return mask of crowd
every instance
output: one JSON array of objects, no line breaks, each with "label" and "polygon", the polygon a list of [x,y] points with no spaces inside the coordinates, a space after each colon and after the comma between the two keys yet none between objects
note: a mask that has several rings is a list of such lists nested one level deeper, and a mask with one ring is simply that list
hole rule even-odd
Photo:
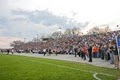
[{"label": "crowd", "polygon": [[[85,60],[86,60],[86,56],[87,57],[89,58],[89,62],[92,62],[92,58],[102,58],[100,59],[105,60],[108,61],[109,59],[111,64],[115,64],[115,68],[119,68],[118,55],[118,51],[116,47],[115,37],[118,35],[119,35],[120,31],[112,31],[114,32],[98,33],[100,34],[92,33],[94,34],[85,35],[77,36],[79,35],[67,36],[65,35],[57,39],[52,39],[48,40],[45,42],[42,41],[38,43],[34,43],[37,45],[32,45],[32,44],[30,45],[26,44],[26,50],[23,50],[27,52],[32,52],[34,53],[37,46],[37,51],[40,51],[38,52],[44,54],[44,56],[47,54],[51,55],[52,54],[67,54],[74,55],[76,57],[78,56]],[[18,52],[19,52],[19,50],[15,50]],[[34,48],[31,48],[32,47]]]},{"label": "crowd", "polygon": [[89,57],[89,62],[92,62],[92,57],[95,58],[102,58],[100,59],[105,60],[108,61],[109,59],[111,64],[115,64],[115,68],[119,68],[118,59],[119,61],[118,57],[119,59],[118,55],[118,51],[116,47],[116,42],[115,38],[118,34],[119,36],[120,31],[112,31],[114,32],[109,32],[97,34],[94,33],[94,34],[78,36],[74,35],[76,36],[68,37],[64,36],[58,39],[52,40],[50,40],[46,42],[42,42],[40,46],[41,46],[41,48],[40,52],[43,52],[44,56],[48,53],[50,55],[54,53],[57,55],[58,54],[68,54],[72,55],[71,54],[75,55],[76,58],[77,56],[77,55],[83,59],[86,60],[86,57]]}]

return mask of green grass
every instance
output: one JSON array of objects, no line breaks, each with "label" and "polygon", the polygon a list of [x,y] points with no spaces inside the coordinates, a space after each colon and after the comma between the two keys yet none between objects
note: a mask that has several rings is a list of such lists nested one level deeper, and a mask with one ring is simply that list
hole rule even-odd
[{"label": "green grass", "polygon": [[[81,63],[77,62],[73,62],[60,60],[48,59],[41,58],[29,57],[22,56],[10,55],[0,54],[0,80],[95,80],[95,77],[94,79],[93,75],[96,71],[98,74],[97,77],[103,80],[116,80],[116,76],[119,72],[120,74],[120,70],[111,69],[107,68],[98,67],[91,65]],[[108,76],[100,74],[99,73],[103,73],[112,75],[114,76]],[[90,71],[92,72],[87,72]]]}]

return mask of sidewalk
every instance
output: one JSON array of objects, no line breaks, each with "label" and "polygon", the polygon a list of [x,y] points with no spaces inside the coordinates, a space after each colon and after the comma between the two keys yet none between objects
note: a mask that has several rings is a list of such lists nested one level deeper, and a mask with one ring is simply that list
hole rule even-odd
[{"label": "sidewalk", "polygon": [[100,58],[93,58],[93,62],[92,63],[88,62],[88,57],[87,60],[82,60],[81,57],[74,57],[74,55],[66,55],[68,54],[64,55],[66,54],[62,55],[61,54],[56,56],[57,55],[52,54],[51,56],[45,55],[47,56],[43,56],[43,54],[34,54],[30,53],[26,54],[27,53],[22,53],[18,54],[20,53],[16,53],[13,55],[20,55],[25,56],[38,57],[44,58],[55,59],[62,60],[73,61],[78,62],[85,63],[97,66],[102,67],[113,68],[114,66],[114,64],[110,64],[110,61],[101,60]]}]

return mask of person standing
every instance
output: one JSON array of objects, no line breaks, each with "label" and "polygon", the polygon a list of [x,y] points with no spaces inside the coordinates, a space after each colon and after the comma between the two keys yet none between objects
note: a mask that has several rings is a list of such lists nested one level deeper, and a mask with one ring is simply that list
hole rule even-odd
[{"label": "person standing", "polygon": [[119,59],[118,52],[117,45],[115,40],[112,41],[114,56],[114,63],[115,67],[113,68],[119,69]]},{"label": "person standing", "polygon": [[9,48],[8,50],[7,48],[7,54],[11,53],[10,52]]},{"label": "person standing", "polygon": [[97,52],[98,54],[97,50],[98,51],[96,44],[94,44],[93,48],[92,46],[93,57],[96,58],[97,58]]},{"label": "person standing", "polygon": [[48,50],[49,56],[51,56],[52,52],[50,47]]},{"label": "person standing", "polygon": [[109,44],[109,49],[110,59],[110,63],[113,64],[114,64],[114,58],[113,45],[111,44]]},{"label": "person standing", "polygon": [[3,53],[3,50],[1,50],[1,53]]},{"label": "person standing", "polygon": [[44,47],[43,52],[44,57],[46,53],[46,49]]},{"label": "person standing", "polygon": [[76,46],[74,49],[75,54],[75,58],[77,56],[78,52],[78,48]]},{"label": "person standing", "polygon": [[88,50],[86,46],[84,45],[83,44],[82,50],[82,54],[84,55],[82,57],[85,61],[86,59],[87,54],[88,56]]},{"label": "person standing", "polygon": [[101,47],[101,59],[104,60],[104,56],[105,52],[104,43]]},{"label": "person standing", "polygon": [[88,52],[89,60],[88,62],[92,62],[92,44],[89,44],[88,48]]},{"label": "person standing", "polygon": [[12,48],[11,53],[14,54],[14,50]]}]

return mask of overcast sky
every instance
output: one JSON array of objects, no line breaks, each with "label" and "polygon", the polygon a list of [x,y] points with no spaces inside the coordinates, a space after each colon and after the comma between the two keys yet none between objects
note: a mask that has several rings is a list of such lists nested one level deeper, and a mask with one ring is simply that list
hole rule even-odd
[{"label": "overcast sky", "polygon": [[0,48],[4,48],[9,47],[9,43],[13,41],[14,40],[24,40],[25,37],[27,41],[28,40],[31,40],[32,38],[37,36],[37,34],[40,36],[46,34],[46,35],[51,34],[56,31],[60,28],[65,29],[69,28],[78,27],[87,29],[91,28],[95,26],[105,25],[109,25],[110,27],[115,28],[117,23],[118,25],[120,22],[120,4],[119,6],[120,1],[118,0],[0,0]]}]

